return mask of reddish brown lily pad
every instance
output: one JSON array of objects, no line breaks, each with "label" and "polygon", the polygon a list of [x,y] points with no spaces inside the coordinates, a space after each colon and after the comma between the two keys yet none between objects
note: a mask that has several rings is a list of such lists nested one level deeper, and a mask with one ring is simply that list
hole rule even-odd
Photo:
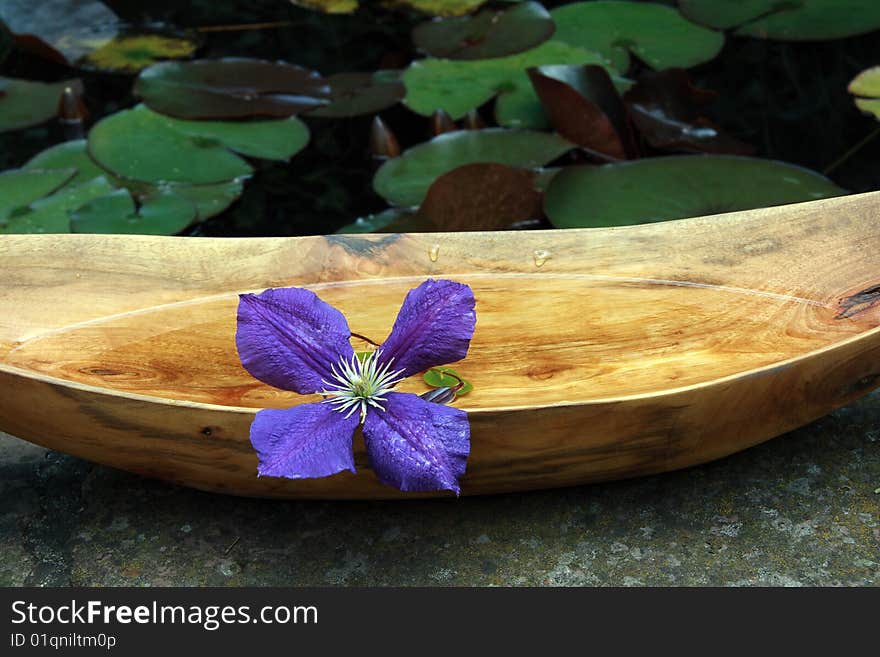
[{"label": "reddish brown lily pad", "polygon": [[11,49],[13,40],[11,34],[1,21],[0,24],[0,64],[4,61]]},{"label": "reddish brown lily pad", "polygon": [[719,154],[749,155],[755,151],[753,147],[726,134],[709,119],[703,115],[704,108],[718,96],[713,92],[693,87],[685,69],[668,69],[660,72],[644,72],[637,84],[624,94],[624,99],[634,123],[647,142],[655,148]]},{"label": "reddish brown lily pad", "polygon": [[312,110],[308,115],[327,118],[345,118],[376,113],[398,103],[405,96],[406,88],[395,76],[391,76],[384,72],[374,73],[342,73],[325,78],[330,90],[330,103]]},{"label": "reddish brown lily pad", "polygon": [[443,58],[468,60],[501,57],[528,50],[542,43],[551,37],[555,29],[555,24],[548,11],[538,2],[524,2],[503,10],[485,10],[471,16],[437,19],[420,24],[413,30],[413,41],[418,48],[430,55]]},{"label": "reddish brown lily pad", "polygon": [[542,194],[535,187],[536,172],[495,163],[475,163],[459,167],[440,176],[431,186],[417,214],[418,223],[428,226],[427,230],[446,231],[495,230],[541,216]]},{"label": "reddish brown lily pad", "polygon": [[288,117],[329,104],[331,89],[326,80],[314,71],[287,63],[244,58],[226,58],[185,62],[163,62],[143,70],[135,83],[134,92],[151,110],[174,117],[189,119],[235,119],[255,117]]},{"label": "reddish brown lily pad", "polygon": [[63,64],[73,64],[83,56],[108,43],[119,31],[119,19],[105,4],[97,0],[41,0],[37,2],[30,0],[1,0],[0,5],[0,21],[6,24],[13,35],[18,46]]},{"label": "reddish brown lily pad", "polygon": [[593,153],[616,160],[628,159],[636,156],[636,146],[624,105],[609,75],[603,67],[595,65],[579,66],[545,66],[528,69],[529,76],[550,122],[560,135]]}]

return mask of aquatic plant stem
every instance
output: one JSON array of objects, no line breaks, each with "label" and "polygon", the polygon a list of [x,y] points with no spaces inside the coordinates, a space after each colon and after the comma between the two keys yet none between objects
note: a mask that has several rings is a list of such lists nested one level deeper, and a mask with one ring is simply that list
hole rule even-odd
[{"label": "aquatic plant stem", "polygon": [[839,167],[876,137],[880,132],[880,126],[874,129],[874,130],[844,153],[822,171],[823,175],[827,175],[831,172]]},{"label": "aquatic plant stem", "polygon": [[265,22],[246,24],[226,25],[204,26],[194,28],[199,32],[215,32],[238,31],[269,29],[287,27],[293,25],[293,21],[275,21],[273,22]]}]

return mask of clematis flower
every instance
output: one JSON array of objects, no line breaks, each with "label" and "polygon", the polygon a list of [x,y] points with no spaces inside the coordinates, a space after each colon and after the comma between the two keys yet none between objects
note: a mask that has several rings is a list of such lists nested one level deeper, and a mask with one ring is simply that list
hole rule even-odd
[{"label": "clematis flower", "polygon": [[350,343],[351,332],[343,314],[304,288],[275,288],[256,294],[240,294],[236,344],[243,366],[256,378],[275,387],[303,394],[322,393],[324,400],[284,409],[259,410],[251,426],[250,438],[259,458],[258,475],[297,479],[329,476],[344,470],[355,471],[352,441],[357,426],[361,421],[370,465],[382,482],[405,491],[449,490],[460,493],[458,478],[464,473],[469,452],[469,424],[465,411],[425,400],[416,394],[394,392],[394,387],[405,378],[435,366],[460,360],[466,356],[475,326],[474,297],[470,287],[450,280],[428,280],[408,292],[387,340],[366,358],[359,359]]}]

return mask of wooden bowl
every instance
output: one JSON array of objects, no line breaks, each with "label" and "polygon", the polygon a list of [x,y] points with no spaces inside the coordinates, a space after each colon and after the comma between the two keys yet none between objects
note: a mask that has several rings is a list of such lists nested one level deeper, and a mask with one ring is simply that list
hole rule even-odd
[{"label": "wooden bowl", "polygon": [[[255,380],[241,367],[233,341],[238,292],[304,285],[344,312],[353,330],[380,342],[389,331],[406,291],[430,276],[469,283],[477,298],[477,326],[468,357],[455,367],[475,388],[455,403],[470,413],[472,449],[462,487],[464,495],[533,489],[623,478],[677,469],[722,457],[803,425],[863,395],[880,384],[880,192],[781,207],[621,228],[549,231],[231,239],[82,235],[0,235],[0,429],[37,444],[121,469],[206,490],[253,496],[304,498],[382,498],[406,496],[380,484],[367,464],[360,433],[354,438],[358,471],[310,481],[258,477],[248,429],[257,408],[290,406],[317,399],[276,390]],[[414,376],[400,389],[420,392],[428,389]]]}]

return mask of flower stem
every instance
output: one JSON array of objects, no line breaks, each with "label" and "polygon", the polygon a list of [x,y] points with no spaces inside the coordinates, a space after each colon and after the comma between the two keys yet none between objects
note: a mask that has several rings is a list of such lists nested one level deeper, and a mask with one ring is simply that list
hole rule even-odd
[{"label": "flower stem", "polygon": [[350,332],[351,337],[355,337],[364,341],[376,347],[382,346],[376,342],[365,336],[355,332]]}]

